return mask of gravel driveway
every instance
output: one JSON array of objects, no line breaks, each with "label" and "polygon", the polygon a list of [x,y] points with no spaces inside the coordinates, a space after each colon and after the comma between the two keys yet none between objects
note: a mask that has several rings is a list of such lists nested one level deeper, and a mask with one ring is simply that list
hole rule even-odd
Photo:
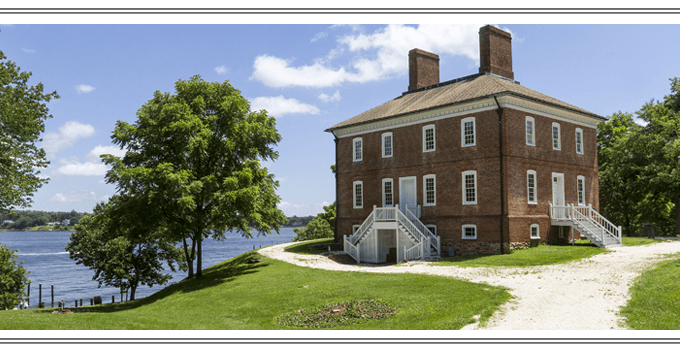
[{"label": "gravel driveway", "polygon": [[[413,262],[397,266],[349,265],[339,264],[322,255],[305,255],[283,252],[284,247],[295,243],[289,243],[263,248],[259,251],[262,255],[300,266],[339,271],[357,271],[381,273],[419,273],[454,277],[474,282],[508,287],[514,299],[502,306],[501,311],[496,313],[483,329],[504,330],[596,330],[609,329],[622,330],[626,329],[617,313],[630,297],[628,291],[635,278],[649,266],[663,259],[665,254],[680,252],[680,241],[670,241],[648,245],[612,248],[610,252],[579,261],[564,264],[523,268],[477,268],[449,266],[434,266],[427,262]],[[470,324],[463,329],[480,329],[478,324]]]}]

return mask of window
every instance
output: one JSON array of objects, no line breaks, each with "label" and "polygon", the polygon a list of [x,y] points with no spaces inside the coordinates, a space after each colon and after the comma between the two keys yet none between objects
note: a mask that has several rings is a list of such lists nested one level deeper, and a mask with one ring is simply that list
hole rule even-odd
[{"label": "window", "polygon": [[463,147],[470,146],[474,146],[476,137],[475,130],[475,117],[468,117],[470,118],[465,118],[461,120],[461,146]]},{"label": "window", "polygon": [[426,227],[432,234],[437,235],[437,226],[435,225],[425,225]]},{"label": "window", "polygon": [[387,133],[383,133],[382,136],[382,156],[383,158],[392,157],[393,151],[393,139],[392,134],[393,133],[389,132]]},{"label": "window", "polygon": [[423,127],[423,152],[434,151],[435,149],[435,126],[433,125],[428,125]]},{"label": "window", "polygon": [[355,181],[353,184],[354,191],[353,192],[354,202],[353,200],[354,206],[354,208],[358,209],[363,208],[363,182],[361,181]]},{"label": "window", "polygon": [[435,175],[431,174],[423,177],[423,196],[424,196],[423,200],[424,206],[432,206],[436,205],[436,180]]},{"label": "window", "polygon": [[585,205],[584,194],[584,190],[585,178],[586,177],[578,175],[580,176],[577,176],[577,193],[578,205]]},{"label": "window", "polygon": [[359,137],[353,139],[353,161],[361,161],[362,159],[363,152],[362,145],[362,139],[363,138]]},{"label": "window", "polygon": [[540,239],[539,225],[537,224],[532,224],[530,228],[530,231],[531,239]]},{"label": "window", "polygon": [[533,117],[527,116],[526,117],[526,144],[528,145],[535,146],[535,121]]},{"label": "window", "polygon": [[577,154],[583,154],[583,133],[582,129],[578,128],[577,127],[575,132],[576,144],[576,150]]},{"label": "window", "polygon": [[528,203],[531,204],[537,204],[536,195],[536,172],[533,170],[528,170],[527,173],[527,193]]},{"label": "window", "polygon": [[361,225],[353,225],[352,228],[352,234],[355,234],[357,232]]},{"label": "window", "polygon": [[394,205],[393,194],[393,180],[390,178],[386,179],[382,179],[383,188],[383,207],[391,207]]},{"label": "window", "polygon": [[476,225],[462,225],[462,239],[475,239],[477,238],[476,229]]},{"label": "window", "polygon": [[466,171],[462,173],[463,204],[468,205],[477,204],[477,194],[476,196],[477,190],[476,171]]},{"label": "window", "polygon": [[557,123],[552,123],[552,131],[553,149],[558,150],[562,149],[561,148],[560,127],[561,126]]}]

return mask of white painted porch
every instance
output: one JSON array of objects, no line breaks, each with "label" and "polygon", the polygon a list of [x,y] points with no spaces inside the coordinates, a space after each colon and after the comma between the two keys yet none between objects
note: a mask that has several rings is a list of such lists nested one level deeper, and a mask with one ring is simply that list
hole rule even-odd
[{"label": "white painted porch", "polygon": [[[556,205],[550,204],[551,225],[556,226],[568,226],[573,228],[580,232],[582,236],[588,239],[596,245],[602,247],[622,245],[621,232],[621,226],[616,226],[609,221],[592,208],[592,206]],[[574,240],[572,236],[572,245]]]}]

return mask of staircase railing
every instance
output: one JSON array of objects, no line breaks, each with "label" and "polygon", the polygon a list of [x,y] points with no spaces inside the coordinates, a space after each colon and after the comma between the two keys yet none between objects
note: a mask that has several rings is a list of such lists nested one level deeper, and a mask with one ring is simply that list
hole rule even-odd
[{"label": "staircase railing", "polygon": [[421,258],[423,255],[423,246],[422,242],[421,242],[408,249],[404,246],[404,260],[415,260]]},{"label": "staircase railing", "polygon": [[[429,244],[428,249],[430,246],[434,247],[439,256],[441,254],[440,249],[440,238],[430,231],[418,218],[415,213],[410,210],[410,207],[406,206],[405,209],[405,214],[408,219],[420,230],[420,232],[424,234],[425,238]],[[418,209],[419,207],[415,208]]]},{"label": "staircase railing", "polygon": [[[582,230],[587,230],[587,233],[599,238],[604,246],[606,235],[613,237],[621,244],[621,227],[614,225],[596,211],[592,209],[592,206],[577,206],[571,205],[561,206],[557,206],[550,204],[550,211],[551,219],[558,220],[568,220],[578,224]],[[596,230],[591,230],[586,226],[586,222],[597,228]]]},{"label": "staircase railing", "polygon": [[375,221],[375,217],[376,209],[373,210],[362,224],[357,230],[357,231],[350,236],[349,239],[352,244],[355,245],[367,234],[371,226]]},{"label": "staircase railing", "polygon": [[605,232],[611,236],[617,239],[618,243],[622,243],[621,226],[616,226],[593,209],[591,205],[586,206],[572,206],[575,210],[587,217],[594,222],[597,226],[602,227]]},{"label": "staircase railing", "polygon": [[343,238],[344,245],[344,249],[342,249],[346,252],[359,263],[360,263],[360,251],[357,246],[356,246],[351,243],[346,235],[344,235]]}]

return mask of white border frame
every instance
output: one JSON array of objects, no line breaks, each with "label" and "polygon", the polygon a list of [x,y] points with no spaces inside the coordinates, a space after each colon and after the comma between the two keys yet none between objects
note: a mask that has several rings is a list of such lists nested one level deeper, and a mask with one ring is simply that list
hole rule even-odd
[{"label": "white border frame", "polygon": [[[363,148],[364,150],[362,137],[357,137],[353,139],[352,144],[352,154],[353,162],[358,162],[363,160]],[[357,156],[357,142],[358,140],[361,144],[360,155],[361,159],[357,159],[356,154]]]},{"label": "white border frame", "polygon": [[[476,122],[475,117],[466,117],[468,118],[463,118],[461,121],[461,147],[467,147],[476,146],[476,139],[477,141],[476,132]],[[473,139],[474,137],[473,143],[469,144],[465,144],[465,130],[464,126],[466,122],[470,122],[468,121],[472,121],[473,125]]]},{"label": "white border frame", "polygon": [[[465,224],[461,227],[462,233],[461,231],[462,237],[462,239],[467,240],[476,240],[478,236],[477,228],[476,225],[470,224]],[[465,233],[465,229],[469,227],[474,228],[475,236],[473,237],[466,237]]]},{"label": "white border frame", "polygon": [[[422,127],[422,144],[423,152],[432,152],[436,150],[436,133],[435,126],[434,124],[430,124]],[[433,137],[433,148],[428,150],[427,148],[426,150],[426,130],[430,130],[428,129],[432,129]]]},{"label": "white border frame", "polygon": [[[530,116],[525,116],[525,127],[526,145],[532,146],[536,146],[535,137],[536,139],[536,129],[535,118]],[[529,143],[529,140],[527,132],[527,124],[530,120],[532,122],[532,126],[531,143]]]},{"label": "white border frame", "polygon": [[[539,224],[532,224],[530,227],[530,238],[533,239],[539,239],[540,241],[540,228]],[[537,230],[536,231],[538,236],[536,237],[533,236],[533,231],[532,233],[534,226]]]},{"label": "white border frame", "polygon": [[[561,150],[561,128],[559,123],[555,122],[553,122],[551,128],[551,137],[552,149],[555,150]],[[555,148],[555,141],[554,128],[557,127],[557,148]]]},{"label": "white border frame", "polygon": [[[585,176],[581,175],[578,175],[577,178],[577,202],[579,206],[581,205],[585,205]],[[581,198],[582,196],[583,202],[579,201],[579,191],[580,193],[578,186],[579,180],[581,180],[583,185],[582,194]]]},{"label": "white border frame", "polygon": [[[527,170],[527,178],[526,176],[527,182],[527,198],[528,204],[537,204],[537,175],[535,170]],[[534,177],[534,184],[533,188],[534,192],[534,201],[530,200],[529,195],[529,187],[530,189],[529,180],[529,176],[531,173]]]},{"label": "white border frame", "polygon": [[[393,178],[386,178],[382,179],[382,203],[383,207],[394,207],[395,199],[394,183]],[[388,205],[387,206],[386,201],[385,184],[386,182],[390,182],[391,184],[392,203]]]},{"label": "white border frame", "polygon": [[[576,128],[575,131],[575,145],[576,153],[582,155],[584,154],[584,139],[583,130],[580,128]],[[580,134],[580,135],[581,140],[580,145],[578,141],[578,135]],[[581,149],[579,153],[579,145]]]},{"label": "white border frame", "polygon": [[[394,152],[394,140],[393,133],[391,132],[386,132],[381,135],[381,148],[382,158],[390,158],[393,156]],[[389,136],[391,141],[391,154],[386,156],[385,151],[385,140],[386,136]]]}]

